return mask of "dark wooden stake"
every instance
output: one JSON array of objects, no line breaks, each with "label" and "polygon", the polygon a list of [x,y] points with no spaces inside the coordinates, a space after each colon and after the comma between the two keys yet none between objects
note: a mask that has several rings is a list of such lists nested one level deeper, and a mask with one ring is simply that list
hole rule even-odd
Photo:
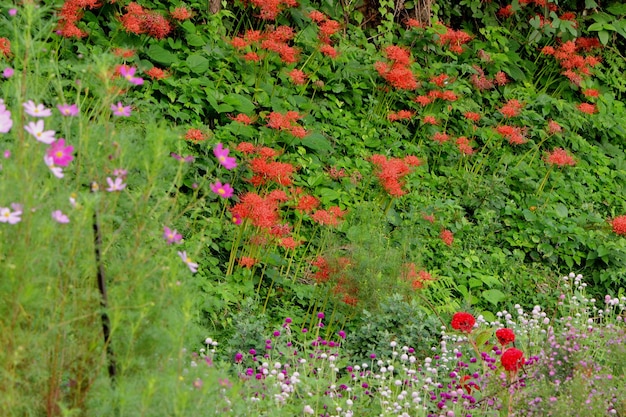
[{"label": "dark wooden stake", "polygon": [[[106,287],[106,283],[104,267],[102,263],[101,256],[102,239],[99,225],[97,209],[94,206],[93,224],[95,257],[97,268],[97,282],[101,297],[102,315],[101,313],[102,328],[106,350],[108,365],[108,372],[111,380],[115,383],[116,371],[116,362],[110,336],[111,327],[110,326],[110,319],[107,312],[108,302]],[[97,185],[92,185],[92,193],[97,191]]]}]

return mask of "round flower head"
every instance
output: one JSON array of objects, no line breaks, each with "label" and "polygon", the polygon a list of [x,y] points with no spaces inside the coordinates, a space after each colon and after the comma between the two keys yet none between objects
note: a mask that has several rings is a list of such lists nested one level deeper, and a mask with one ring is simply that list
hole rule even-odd
[{"label": "round flower head", "polygon": [[473,315],[469,313],[463,312],[459,312],[454,314],[451,323],[452,328],[463,332],[470,333],[476,321]]},{"label": "round flower head", "polygon": [[611,225],[614,232],[615,233],[619,235],[626,235],[626,215],[622,215],[617,217],[616,217],[611,221]]},{"label": "round flower head", "polygon": [[518,349],[514,348],[509,348],[502,354],[501,359],[501,363],[505,370],[510,371],[518,371],[524,363],[523,352]]},{"label": "round flower head", "polygon": [[495,334],[499,342],[502,346],[505,346],[515,341],[515,336],[514,331],[508,328],[501,328],[503,329],[498,329]]}]

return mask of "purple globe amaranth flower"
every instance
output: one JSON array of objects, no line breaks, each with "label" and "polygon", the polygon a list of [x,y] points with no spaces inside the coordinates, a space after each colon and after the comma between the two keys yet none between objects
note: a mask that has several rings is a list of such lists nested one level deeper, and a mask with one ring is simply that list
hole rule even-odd
[{"label": "purple globe amaranth flower", "polygon": [[65,141],[62,137],[53,142],[50,146],[47,151],[47,155],[52,158],[53,162],[55,165],[64,167],[68,165],[74,158],[72,154],[74,149],[73,146],[65,146]]},{"label": "purple globe amaranth flower", "polygon": [[229,149],[223,147],[222,143],[218,143],[214,149],[213,152],[219,163],[227,169],[229,170],[233,169],[237,167],[236,161],[234,157],[228,157]]}]

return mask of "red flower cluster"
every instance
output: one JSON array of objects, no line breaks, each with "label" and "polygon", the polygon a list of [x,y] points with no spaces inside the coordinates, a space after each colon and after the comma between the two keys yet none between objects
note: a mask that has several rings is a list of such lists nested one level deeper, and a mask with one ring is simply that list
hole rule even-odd
[{"label": "red flower cluster", "polygon": [[330,37],[338,32],[341,26],[339,22],[329,19],[324,13],[314,10],[309,13],[309,18],[315,22],[318,27],[319,33],[319,40],[321,44],[326,46],[330,46],[331,42]]},{"label": "red flower cluster", "polygon": [[[232,120],[243,124],[245,125],[249,125],[252,124],[253,121],[251,117],[245,114],[241,113],[242,114],[238,114],[234,117],[231,117]],[[253,145],[249,144],[252,146],[255,146]]]},{"label": "red flower cluster", "polygon": [[520,114],[521,110],[524,106],[518,100],[512,99],[511,98],[500,110],[500,112],[504,117],[509,118],[517,116]]},{"label": "red flower cluster", "polygon": [[618,235],[626,235],[626,215],[623,215],[616,217],[611,221],[611,225],[614,233]]},{"label": "red flower cluster", "polygon": [[98,8],[102,5],[98,0],[66,0],[59,13],[59,20],[57,28],[61,35],[68,38],[74,37],[77,38],[84,38],[88,33],[80,29],[75,25],[82,17],[85,8],[93,9]]},{"label": "red flower cluster", "polygon": [[486,76],[484,70],[476,65],[472,66],[476,71],[476,73],[470,76],[470,80],[476,89],[481,90],[488,90],[494,88],[494,82]]},{"label": "red flower cluster", "polygon": [[248,268],[248,269],[253,267],[258,261],[252,257],[242,256],[239,260],[238,262],[241,267]]},{"label": "red flower cluster", "polygon": [[462,154],[467,155],[472,155],[475,151],[472,147],[468,138],[464,137],[460,137],[456,139],[456,144]]},{"label": "red flower cluster", "polygon": [[552,120],[551,119],[548,123],[548,130],[550,134],[554,134],[562,132],[562,127],[556,122]]},{"label": "red flower cluster", "polygon": [[194,142],[200,142],[206,140],[206,136],[205,135],[201,130],[194,128],[189,128],[185,135],[185,139]]},{"label": "red flower cluster", "polygon": [[415,290],[422,289],[429,282],[433,281],[431,274],[423,270],[417,271],[417,266],[413,263],[408,263],[403,265],[403,269],[401,273],[401,277],[405,280],[411,283],[411,287]]},{"label": "red flower cluster", "polygon": [[448,27],[446,33],[439,35],[438,43],[442,46],[448,46],[449,50],[457,54],[461,54],[463,51],[463,45],[467,43],[471,40],[471,36],[467,33],[460,30],[456,31]]},{"label": "red flower cluster", "polygon": [[155,11],[145,10],[142,6],[132,1],[126,8],[126,13],[119,18],[126,31],[135,34],[146,34],[157,39],[163,39],[172,31],[172,27],[169,21],[162,15]]},{"label": "red flower cluster", "polygon": [[472,329],[476,322],[475,318],[472,314],[465,312],[456,312],[453,316],[451,323],[452,328],[459,331],[467,333],[471,333]]},{"label": "red flower cluster", "polygon": [[[251,149],[247,149],[250,144],[243,142],[236,149],[245,153],[251,153],[257,155],[248,162],[254,175],[248,181],[255,186],[259,186],[271,182],[285,186],[291,185],[292,176],[296,169],[292,164],[273,160],[278,156],[277,152],[270,148],[260,147]],[[250,152],[243,152],[247,150]]]},{"label": "red flower cluster", "polygon": [[280,12],[289,7],[296,7],[298,3],[294,0],[250,0],[251,4],[259,8],[260,10],[259,18],[266,20],[275,20]]},{"label": "red flower cluster", "polygon": [[408,110],[401,110],[397,112],[391,112],[388,116],[388,120],[393,121],[404,120],[408,120],[412,118],[415,114],[415,112]]},{"label": "red flower cluster", "polygon": [[403,195],[407,192],[402,189],[402,178],[411,172],[411,167],[420,165],[421,161],[416,156],[408,156],[403,159],[397,158],[392,158],[388,159],[384,155],[376,154],[371,157],[371,161],[378,169],[376,174],[384,188],[390,195],[398,197]]},{"label": "red flower cluster", "polygon": [[144,72],[152,79],[155,80],[160,80],[169,77],[169,73],[165,71],[162,69],[156,67],[152,67],[152,68]]},{"label": "red flower cluster", "polygon": [[564,149],[560,148],[555,148],[552,153],[549,153],[546,157],[546,162],[550,165],[565,166],[569,165],[570,166],[575,166],[576,162],[573,157],[568,154]]},{"label": "red flower cluster", "polygon": [[299,199],[295,208],[296,210],[308,213],[318,207],[320,203],[316,197],[309,195],[302,195]]},{"label": "red flower cluster", "polygon": [[496,130],[499,134],[503,135],[509,142],[511,144],[519,145],[525,143],[526,141],[523,130],[519,127],[509,126],[507,125],[497,126]]},{"label": "red flower cluster", "polygon": [[424,124],[437,125],[438,123],[437,119],[433,116],[431,115],[427,115],[423,117],[422,121]]},{"label": "red flower cluster", "polygon": [[454,241],[454,237],[453,233],[449,230],[445,229],[441,231],[440,236],[440,237],[444,244],[451,247]]},{"label": "red flower cluster", "polygon": [[338,257],[331,262],[327,259],[321,256],[320,256],[310,263],[312,266],[317,267],[317,271],[314,273],[313,277],[317,283],[323,283],[327,282],[332,278],[337,278],[337,275],[341,276],[347,271],[351,264],[351,260],[346,257]]},{"label": "red flower cluster", "polygon": [[170,14],[173,19],[180,21],[188,20],[192,17],[192,13],[185,7],[181,6],[174,9]]},{"label": "red flower cluster", "polygon": [[231,212],[234,218],[241,219],[249,219],[253,225],[262,228],[269,230],[280,220],[279,211],[279,202],[275,195],[269,195],[262,197],[255,193],[249,192],[241,196],[239,203],[232,207]]},{"label": "red flower cluster", "polygon": [[384,49],[384,54],[392,62],[388,63],[380,61],[376,62],[374,66],[378,73],[394,87],[403,90],[414,90],[418,86],[417,81],[410,68],[412,61],[409,51],[398,46],[391,45]]},{"label": "red flower cluster", "polygon": [[581,103],[576,107],[582,112],[588,114],[594,114],[596,111],[597,110],[596,105],[589,103]]},{"label": "red flower cluster", "polygon": [[464,113],[464,117],[469,120],[475,122],[476,122],[480,121],[481,117],[480,113],[470,112],[469,111]]},{"label": "red flower cluster", "polygon": [[307,131],[303,127],[297,124],[297,121],[303,117],[298,112],[292,111],[288,111],[287,113],[283,114],[276,112],[271,112],[268,116],[269,120],[267,126],[274,129],[286,131],[290,132],[294,136],[300,138],[306,137]]},{"label": "red flower cluster", "polygon": [[502,328],[497,330],[495,334],[499,342],[503,347],[515,341],[515,336],[514,331],[508,328]]},{"label": "red flower cluster", "polygon": [[553,56],[564,70],[562,74],[566,76],[573,84],[580,85],[584,77],[591,75],[591,69],[600,63],[600,59],[594,56],[584,56],[577,53],[581,50],[588,50],[595,47],[596,43],[585,40],[578,42],[572,41],[568,41],[555,48],[551,46],[547,46],[542,49],[543,54]]},{"label": "red flower cluster", "polygon": [[296,85],[302,85],[306,83],[307,75],[302,71],[298,69],[292,69],[288,74],[292,82]]},{"label": "red flower cluster", "polygon": [[523,352],[516,348],[509,348],[503,353],[501,357],[501,361],[502,365],[506,371],[517,372],[525,362]]},{"label": "red flower cluster", "polygon": [[317,210],[310,216],[312,220],[321,225],[337,226],[343,218],[347,212],[346,210],[342,210],[337,206],[333,206],[326,210]]},{"label": "red flower cluster", "polygon": [[11,46],[10,41],[6,38],[2,37],[1,39],[0,37],[0,51],[4,56],[8,58],[11,54]]}]

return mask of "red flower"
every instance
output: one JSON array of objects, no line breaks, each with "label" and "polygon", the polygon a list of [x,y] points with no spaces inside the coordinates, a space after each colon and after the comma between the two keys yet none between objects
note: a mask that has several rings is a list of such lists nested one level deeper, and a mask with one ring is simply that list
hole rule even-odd
[{"label": "red flower", "polygon": [[510,118],[519,115],[522,108],[523,108],[523,104],[522,104],[517,100],[512,99],[507,102],[500,110],[500,111],[505,117]]},{"label": "red flower", "polygon": [[599,91],[596,89],[585,89],[584,91],[583,89],[583,94],[587,97],[599,97]]},{"label": "red flower", "polygon": [[502,354],[501,359],[501,363],[505,370],[515,372],[519,370],[525,361],[523,356],[523,352],[516,348],[509,348]]},{"label": "red flower", "polygon": [[155,80],[160,80],[168,77],[169,75],[167,72],[159,68],[155,67],[154,67],[149,70],[145,71],[146,75]]},{"label": "red flower", "polygon": [[573,157],[568,154],[564,149],[560,148],[555,148],[546,158],[546,162],[551,165],[566,166],[564,165],[575,166],[576,162]]},{"label": "red flower", "polygon": [[256,264],[257,262],[257,260],[251,257],[243,256],[239,259],[239,265],[245,268],[250,268]]},{"label": "red flower", "polygon": [[326,44],[320,46],[320,52],[326,56],[331,57],[329,58],[334,58],[337,56],[337,52],[335,48],[330,45]]},{"label": "red flower", "polygon": [[232,118],[232,120],[243,124],[248,125],[252,123],[252,119],[247,115],[242,113]]},{"label": "red flower", "polygon": [[465,312],[456,312],[453,316],[451,323],[452,328],[459,331],[467,333],[471,332],[474,325],[475,325],[476,321],[473,315],[469,313]]},{"label": "red flower", "polygon": [[299,200],[297,205],[294,209],[305,212],[309,212],[318,207],[319,205],[319,201],[316,197],[309,195],[303,195]]},{"label": "red flower", "polygon": [[552,134],[554,134],[562,132],[562,127],[556,122],[552,120],[551,119],[548,123],[548,131]]},{"label": "red flower", "polygon": [[449,230],[445,229],[441,231],[440,236],[441,240],[448,246],[452,246],[454,239],[453,233]]},{"label": "red flower", "polygon": [[425,124],[437,125],[438,124],[437,120],[434,116],[430,115],[426,115],[428,116],[424,116],[423,121],[424,125]]},{"label": "red flower", "polygon": [[186,132],[185,139],[191,141],[196,142],[200,142],[205,140],[206,138],[204,134],[201,130],[193,128],[191,128]]},{"label": "red flower", "polygon": [[581,112],[589,114],[594,114],[596,111],[596,107],[594,104],[588,103],[582,103],[577,106],[577,107]]},{"label": "red flower", "polygon": [[187,8],[183,7],[176,7],[170,14],[172,18],[179,21],[183,21],[188,19],[192,17],[192,14]]},{"label": "red flower", "polygon": [[0,38],[0,52],[6,57],[10,57],[11,53],[11,46],[10,41],[6,38],[2,37],[4,38]]},{"label": "red flower", "polygon": [[294,84],[299,85],[305,84],[307,77],[307,75],[302,71],[298,69],[294,69],[288,73],[289,76]]},{"label": "red flower", "polygon": [[497,330],[495,334],[499,342],[503,347],[515,341],[515,336],[514,331],[508,328],[502,328]]},{"label": "red flower", "polygon": [[474,122],[478,122],[480,120],[481,116],[479,113],[471,112],[465,112],[464,115],[465,118]]},{"label": "red flower", "polygon": [[611,223],[613,231],[613,232],[619,235],[626,235],[626,215],[622,215],[613,219]]},{"label": "red flower", "polygon": [[472,147],[468,138],[462,136],[462,137],[457,138],[456,143],[461,153],[465,155],[471,155],[474,153],[474,149]]}]

